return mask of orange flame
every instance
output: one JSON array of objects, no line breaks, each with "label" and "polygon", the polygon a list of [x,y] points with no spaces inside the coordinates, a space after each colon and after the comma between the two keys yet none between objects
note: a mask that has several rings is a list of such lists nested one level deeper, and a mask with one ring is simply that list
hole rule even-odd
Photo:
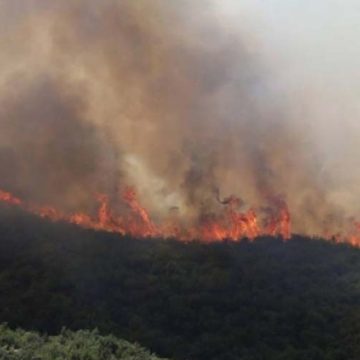
[{"label": "orange flame", "polygon": [[1,202],[5,202],[9,204],[16,205],[21,205],[22,203],[20,199],[13,196],[11,193],[0,190],[0,200]]},{"label": "orange flame", "polygon": [[131,187],[127,187],[123,193],[123,200],[125,201],[132,211],[132,216],[128,223],[129,227],[128,231],[132,236],[154,237],[160,235],[159,231],[153,222],[152,222],[148,213],[139,203],[137,199],[135,190]]},{"label": "orange flame", "polygon": [[[153,237],[176,238],[180,240],[187,241],[198,239],[206,242],[219,241],[226,239],[236,241],[246,237],[251,240],[262,235],[281,236],[284,240],[291,239],[291,219],[289,210],[285,201],[277,199],[273,204],[273,208],[268,211],[265,219],[259,216],[253,208],[243,213],[238,209],[242,202],[237,198],[230,196],[220,203],[224,206],[224,211],[217,215],[209,215],[201,220],[198,225],[187,229],[176,223],[154,224],[148,212],[139,202],[134,188],[128,187],[123,191],[122,198],[128,209],[128,214],[124,216],[116,215],[110,205],[109,196],[102,194],[95,195],[99,204],[97,214],[93,216],[80,212],[69,214],[60,211],[50,206],[40,206],[25,202],[8,192],[0,190],[0,202],[19,207],[24,210],[43,218],[56,222],[63,221],[85,228],[117,233],[124,235],[129,234],[136,237]],[[360,223],[354,222],[351,231],[344,235],[338,234],[326,237],[337,242],[347,242],[355,246],[360,246]]]}]

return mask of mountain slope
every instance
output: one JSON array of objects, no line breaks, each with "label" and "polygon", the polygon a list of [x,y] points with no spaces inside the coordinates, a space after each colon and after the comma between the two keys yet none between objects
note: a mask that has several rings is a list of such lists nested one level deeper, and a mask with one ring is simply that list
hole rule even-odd
[{"label": "mountain slope", "polygon": [[295,237],[286,243],[276,238],[261,238],[252,243],[247,241],[207,244],[195,243],[185,244],[175,241],[153,240],[138,240],[106,233],[89,231],[65,224],[53,224],[10,208],[0,208],[0,322],[7,322],[11,325],[56,334],[64,326],[71,329],[98,328],[102,334],[111,333],[131,341],[137,341],[159,355],[181,360],[280,359],[312,359],[343,360],[360,359],[360,250],[346,245],[338,245],[314,239]]}]

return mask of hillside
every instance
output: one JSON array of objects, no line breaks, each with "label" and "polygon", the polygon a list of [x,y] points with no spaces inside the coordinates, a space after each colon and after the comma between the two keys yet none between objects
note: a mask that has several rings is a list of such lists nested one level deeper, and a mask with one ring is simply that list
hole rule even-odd
[{"label": "hillside", "polygon": [[108,233],[96,232],[61,223],[53,224],[8,207],[1,207],[0,215],[0,322],[7,322],[10,326],[54,334],[59,333],[64,326],[73,330],[98,328],[101,335],[112,334],[130,341],[135,341],[161,356],[182,360],[229,360],[236,359],[251,360],[334,359],[354,360],[360,357],[360,249],[297,236],[287,242],[274,238],[262,238],[255,241],[230,242],[207,244],[157,240],[137,240]]},{"label": "hillside", "polygon": [[33,332],[29,332],[19,329],[15,331],[10,329],[4,325],[0,325],[0,358],[8,360],[25,360],[30,359],[44,360],[55,359],[78,360],[97,360],[101,359],[122,360],[161,360],[140,347],[140,346],[131,344],[123,340],[119,340],[113,336],[100,336],[97,331],[80,331],[74,332],[63,329],[59,335],[55,336],[46,336]]}]

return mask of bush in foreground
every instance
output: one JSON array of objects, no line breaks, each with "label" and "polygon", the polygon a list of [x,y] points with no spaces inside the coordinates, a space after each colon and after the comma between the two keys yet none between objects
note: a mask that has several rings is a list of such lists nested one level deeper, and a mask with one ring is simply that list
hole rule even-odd
[{"label": "bush in foreground", "polygon": [[69,330],[62,330],[60,334],[56,336],[51,336],[41,335],[35,332],[30,332],[22,330],[12,330],[5,325],[0,325],[0,359],[5,360],[58,360],[62,359],[71,360],[159,360],[159,358],[151,354],[139,346],[117,338],[113,336],[101,336],[97,330],[92,331],[82,330],[74,332]]}]

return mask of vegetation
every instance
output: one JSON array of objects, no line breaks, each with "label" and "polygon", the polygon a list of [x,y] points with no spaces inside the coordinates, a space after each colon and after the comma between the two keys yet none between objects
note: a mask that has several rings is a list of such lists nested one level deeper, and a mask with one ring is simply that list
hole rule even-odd
[{"label": "vegetation", "polygon": [[[0,322],[6,322],[11,326],[55,334],[65,326],[73,330],[98,328],[101,334],[112,334],[131,341],[136,341],[162,356],[180,360],[324,360],[358,360],[360,356],[360,250],[351,247],[298,236],[287,242],[274,238],[262,238],[252,242],[247,241],[207,244],[157,240],[137,240],[113,234],[89,231],[66,224],[52,224],[7,207],[0,212]],[[70,336],[84,336],[83,331]]]},{"label": "vegetation", "polygon": [[15,331],[11,330],[5,325],[0,325],[0,358],[4,360],[48,360],[50,359],[59,360],[160,360],[140,347],[118,339],[113,336],[100,336],[97,331],[80,331],[74,332],[63,329],[59,335],[55,336],[42,336],[34,332],[27,332],[19,329]]}]

